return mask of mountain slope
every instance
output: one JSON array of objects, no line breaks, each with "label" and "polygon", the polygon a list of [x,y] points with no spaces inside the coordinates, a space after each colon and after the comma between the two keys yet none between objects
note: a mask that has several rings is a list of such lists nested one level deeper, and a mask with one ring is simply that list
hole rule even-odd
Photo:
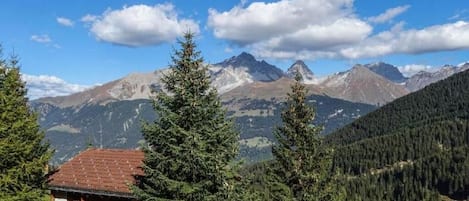
[{"label": "mountain slope", "polygon": [[325,94],[337,98],[339,98],[351,101],[378,105],[382,105],[408,93],[404,87],[394,83],[375,73],[361,65],[356,65],[349,71],[338,73],[327,78],[320,84],[325,90]]},{"label": "mountain slope", "polygon": [[[351,194],[366,200],[427,200],[439,194],[447,196],[453,199],[463,199],[469,196],[469,181],[461,178],[469,178],[469,71],[464,71],[439,82],[430,85],[421,90],[398,99],[370,113],[326,137],[326,142],[337,146],[334,159],[334,166],[341,170],[351,178],[348,183]],[[404,188],[403,183],[410,184]],[[406,189],[403,193],[402,188]]]},{"label": "mountain slope", "polygon": [[405,85],[408,90],[412,92],[419,90],[430,84],[446,78],[456,73],[464,71],[468,69],[469,69],[469,63],[465,63],[458,66],[445,65],[437,71],[435,72],[430,72],[422,71],[416,74],[411,77],[406,81]]},{"label": "mountain slope", "polygon": [[[56,151],[53,160],[55,164],[62,163],[88,146],[112,148],[138,148],[138,142],[142,139],[140,129],[142,120],[153,121],[156,117],[151,105],[151,101],[147,99],[127,100],[111,102],[107,104],[100,104],[90,103],[81,105],[77,107],[58,107],[48,103],[32,102],[32,108],[39,113],[39,123],[46,132],[46,139],[50,141],[51,145]],[[245,96],[237,98],[229,95],[230,99],[223,99],[223,106],[228,109],[229,116],[233,117],[241,135],[241,157],[245,157],[248,162],[252,162],[270,157],[270,145],[274,140],[272,130],[275,125],[280,122],[280,111],[283,106],[283,99],[279,97],[271,97],[264,99],[258,99]],[[375,109],[375,107],[370,105],[354,103],[328,97],[314,95],[310,97],[311,103],[317,105],[318,111],[316,122],[325,125],[325,133],[328,133],[342,126]]]},{"label": "mountain slope", "polygon": [[389,80],[396,83],[402,83],[406,81],[406,79],[403,75],[398,69],[398,68],[392,65],[385,63],[381,62],[377,62],[377,63],[363,65],[367,68],[379,75],[380,75]]},{"label": "mountain slope", "polygon": [[46,133],[46,138],[50,143],[55,152],[51,162],[55,164],[63,163],[75,155],[89,146],[104,148],[136,148],[138,144],[139,140],[143,139],[140,131],[141,119],[152,120],[156,118],[149,100],[125,100],[110,103],[105,105],[93,104],[87,104],[80,107],[68,107],[62,108],[46,103],[32,103],[32,107],[39,115],[39,122],[41,127]]},{"label": "mountain slope", "polygon": [[150,73],[134,73],[122,78],[84,91],[66,96],[52,97],[43,98],[33,101],[35,102],[48,103],[62,108],[76,106],[93,103],[96,104],[106,104],[111,102],[127,100],[147,99],[150,97],[152,89],[158,89],[162,88],[160,81],[160,79],[165,72],[166,74],[167,68]]},{"label": "mountain slope", "polygon": [[[255,99],[264,99],[268,100],[272,98],[281,98],[285,97],[288,92],[290,92],[290,85],[295,81],[287,77],[283,77],[273,82],[255,82],[247,84],[243,86],[238,87],[224,94],[222,94],[222,98],[226,100],[235,98],[238,99],[244,98]],[[324,91],[320,86],[314,85],[306,85],[311,95],[312,94],[320,94]]]},{"label": "mountain slope", "polygon": [[346,143],[350,143],[378,135],[384,135],[400,128],[407,124],[413,124],[429,122],[443,118],[469,117],[469,101],[469,78],[469,71],[465,71],[448,79],[432,84],[421,90],[400,98],[361,118],[331,135],[327,138],[336,142]]}]

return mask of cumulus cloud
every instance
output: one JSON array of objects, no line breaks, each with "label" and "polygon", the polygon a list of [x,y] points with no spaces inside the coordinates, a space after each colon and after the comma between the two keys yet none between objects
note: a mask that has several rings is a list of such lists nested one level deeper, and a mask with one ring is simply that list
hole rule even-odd
[{"label": "cumulus cloud", "polygon": [[462,49],[469,49],[469,22],[462,21],[425,27],[418,29],[406,29],[403,21],[397,23],[387,30],[373,34],[372,24],[388,22],[409,9],[409,5],[392,8],[377,16],[365,19],[361,19],[354,13],[353,0],[281,0],[273,3],[255,2],[245,6],[244,4],[238,5],[227,11],[220,11],[213,9],[209,9],[208,26],[213,30],[213,34],[218,38],[224,39],[234,44],[248,48],[259,57],[281,59],[296,59],[313,60],[319,58],[337,58],[350,59],[369,58],[393,54],[420,54],[430,52],[446,51]]},{"label": "cumulus cloud", "polygon": [[48,43],[52,42],[51,38],[46,34],[42,34],[44,35],[33,35],[29,38],[33,41],[40,43]]},{"label": "cumulus cloud", "polygon": [[93,86],[88,86],[68,83],[60,78],[54,76],[44,75],[32,75],[22,74],[22,78],[26,83],[28,90],[28,95],[31,99],[35,99],[39,98],[46,97],[62,96],[71,94],[86,90]]},{"label": "cumulus cloud", "polygon": [[437,69],[433,67],[428,65],[414,64],[411,64],[407,65],[398,67],[399,70],[404,76],[409,77],[410,77],[415,74],[421,71],[433,72],[433,71],[437,70]]},{"label": "cumulus cloud", "polygon": [[71,20],[67,18],[62,17],[58,17],[57,19],[56,17],[57,22],[62,25],[64,26],[71,27],[74,25],[74,22]]},{"label": "cumulus cloud", "polygon": [[214,9],[209,9],[208,26],[212,28],[213,32],[216,37],[228,40],[238,45],[252,48],[254,53],[261,57],[308,59],[319,57],[333,57],[338,48],[355,44],[360,42],[368,36],[372,31],[372,27],[366,22],[356,17],[353,11],[353,0],[282,0],[280,1],[271,3],[255,2],[245,7],[241,5],[236,6],[228,11],[221,12]]},{"label": "cumulus cloud", "polygon": [[464,21],[458,21],[458,22],[432,26],[417,30],[416,29],[392,31],[385,31],[364,40],[359,44],[351,47],[341,49],[339,54],[343,57],[348,58],[359,58],[380,56],[390,54],[402,53],[411,54],[417,54],[431,52],[462,49],[466,49],[469,48],[469,23]]},{"label": "cumulus cloud", "polygon": [[[310,25],[302,29],[278,37],[274,37],[266,41],[263,41],[255,45],[261,46],[264,50],[266,48],[278,51],[310,50],[321,50],[330,49],[341,46],[354,44],[363,40],[369,33],[372,29],[365,23],[356,19],[352,19],[342,18],[328,25]],[[354,31],[349,30],[354,26]]]},{"label": "cumulus cloud", "polygon": [[176,37],[181,36],[184,32],[189,31],[199,34],[199,28],[198,23],[191,19],[179,18],[172,4],[160,4],[153,6],[143,5],[125,6],[121,9],[117,10],[107,10],[101,16],[85,15],[81,20],[85,22],[92,22],[90,29],[91,33],[99,40],[119,45],[134,47],[156,45],[175,40]]},{"label": "cumulus cloud", "polygon": [[375,23],[383,23],[387,22],[391,20],[397,16],[408,10],[411,7],[408,5],[403,5],[405,6],[400,6],[393,8],[388,9],[383,13],[377,16],[375,16],[368,18],[368,21]]},{"label": "cumulus cloud", "polygon": [[[343,22],[358,21],[360,20],[353,16],[352,0],[319,0],[315,1],[307,0],[282,0],[280,1],[271,3],[255,2],[246,7],[239,5],[228,11],[220,12],[214,9],[209,9],[208,26],[212,28],[216,37],[226,39],[240,45],[247,45],[275,38],[281,41],[283,36],[288,35],[293,38],[296,32],[297,35],[305,34],[312,29],[317,28],[332,31],[338,22],[346,26],[352,24]],[[348,28],[348,33],[368,34],[371,29],[369,26],[361,26],[357,27],[343,27],[342,30]],[[323,34],[323,31],[319,31],[319,34]],[[315,35],[311,37],[319,37]]]}]

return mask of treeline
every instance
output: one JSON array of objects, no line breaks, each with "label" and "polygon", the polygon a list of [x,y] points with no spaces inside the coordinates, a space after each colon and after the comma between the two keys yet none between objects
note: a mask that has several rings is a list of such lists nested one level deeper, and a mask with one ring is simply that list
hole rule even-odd
[{"label": "treeline", "polygon": [[404,128],[408,129],[410,128],[428,125],[438,121],[460,119],[467,119],[469,116],[469,72],[461,72],[442,81],[430,85],[421,90],[398,99],[380,108],[380,109],[370,113],[333,133],[324,140],[331,144],[347,144],[364,139],[374,137],[381,135],[386,135]]}]

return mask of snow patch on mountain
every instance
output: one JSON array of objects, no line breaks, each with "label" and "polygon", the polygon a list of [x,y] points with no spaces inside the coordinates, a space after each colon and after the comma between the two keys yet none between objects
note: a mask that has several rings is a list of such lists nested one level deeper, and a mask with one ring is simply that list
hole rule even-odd
[{"label": "snow patch on mountain", "polygon": [[456,73],[464,71],[469,69],[469,63],[462,63],[457,66],[447,65],[446,65],[442,67],[438,70],[434,72],[421,71],[411,77],[406,81],[405,85],[408,90],[412,92],[419,90],[423,88],[428,85],[447,78],[448,77]]},{"label": "snow patch on mountain", "polygon": [[214,76],[212,76],[212,86],[214,86],[218,91],[221,94],[225,93],[235,88],[247,83],[251,83],[255,80],[254,76],[248,73],[248,69],[246,67],[236,68],[235,68],[231,66],[229,67],[222,68],[218,67],[214,67],[210,69],[212,70]]},{"label": "snow patch on mountain", "polygon": [[343,112],[345,110],[343,109],[336,109],[335,112],[329,115],[328,116],[329,119],[337,116]]},{"label": "snow patch on mountain", "polygon": [[457,67],[463,67],[466,66],[464,65],[469,66],[469,61],[465,61],[467,62],[463,62],[457,65]]}]

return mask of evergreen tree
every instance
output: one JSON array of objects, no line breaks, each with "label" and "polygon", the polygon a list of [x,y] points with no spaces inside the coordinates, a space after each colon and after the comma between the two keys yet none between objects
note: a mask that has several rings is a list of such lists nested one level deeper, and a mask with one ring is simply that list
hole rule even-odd
[{"label": "evergreen tree", "polygon": [[297,72],[295,79],[295,83],[291,86],[292,92],[287,94],[287,98],[286,107],[281,114],[283,125],[277,129],[274,135],[279,143],[273,147],[272,151],[277,163],[275,173],[279,177],[277,186],[285,185],[289,187],[293,196],[292,200],[339,200],[343,199],[343,190],[337,188],[331,173],[332,165],[332,155],[331,151],[322,146],[322,139],[319,135],[323,127],[311,125],[316,115],[313,108],[306,104],[306,100],[307,90],[301,82],[301,75]]},{"label": "evergreen tree", "polygon": [[29,108],[25,85],[20,76],[18,65],[18,61],[14,56],[8,63],[0,55],[0,200],[9,200],[28,201],[41,200],[46,193],[46,184],[47,178],[45,173],[48,162],[52,154],[48,144],[43,144],[44,134],[39,127],[36,114],[32,113]]},{"label": "evergreen tree", "polygon": [[196,48],[192,33],[186,33],[183,40],[179,42],[181,49],[175,50],[169,72],[162,79],[166,92],[158,92],[153,102],[153,106],[159,117],[154,123],[144,123],[142,130],[146,144],[143,148],[145,155],[143,168],[144,176],[140,179],[140,183],[132,188],[135,195],[139,200],[211,200],[230,199],[230,192],[234,192],[235,182],[233,168],[230,164],[237,154],[239,133],[234,129],[232,121],[226,118],[226,113],[222,106],[216,90],[211,87],[207,66],[203,65],[203,60]]}]

